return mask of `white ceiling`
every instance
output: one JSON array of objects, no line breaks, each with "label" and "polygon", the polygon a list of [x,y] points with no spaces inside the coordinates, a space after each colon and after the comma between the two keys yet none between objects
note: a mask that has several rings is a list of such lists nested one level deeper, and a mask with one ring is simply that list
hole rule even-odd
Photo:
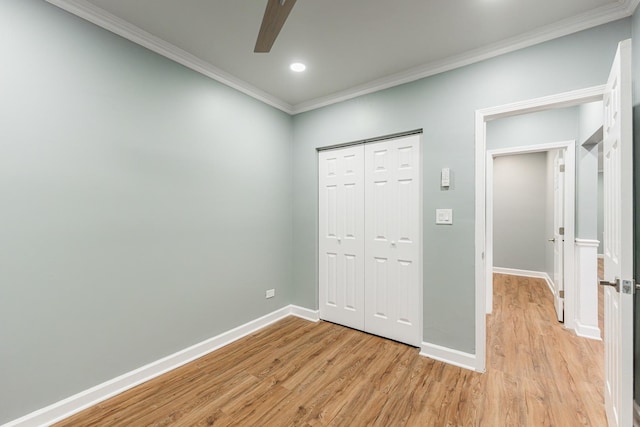
[{"label": "white ceiling", "polygon": [[[256,54],[253,49],[267,0],[47,0],[67,10],[290,113],[303,111],[412,80],[631,15],[640,0],[298,0],[270,53]],[[307,63],[307,71],[298,75],[290,71],[287,66],[294,61]]]}]

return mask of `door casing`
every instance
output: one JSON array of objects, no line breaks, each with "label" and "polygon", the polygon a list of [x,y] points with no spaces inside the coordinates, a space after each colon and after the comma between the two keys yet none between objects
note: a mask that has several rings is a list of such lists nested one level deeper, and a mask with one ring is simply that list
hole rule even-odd
[{"label": "door casing", "polygon": [[[475,198],[475,278],[476,288],[475,323],[476,327],[475,332],[476,351],[475,358],[475,370],[479,372],[486,372],[486,325],[488,277],[493,265],[485,258],[488,234],[487,225],[487,168],[486,123],[492,120],[530,113],[560,108],[576,106],[581,104],[603,100],[606,87],[601,85],[578,90],[477,110],[475,117],[475,181],[476,185]],[[565,311],[565,323],[567,318],[574,318],[574,314],[566,306]]]}]

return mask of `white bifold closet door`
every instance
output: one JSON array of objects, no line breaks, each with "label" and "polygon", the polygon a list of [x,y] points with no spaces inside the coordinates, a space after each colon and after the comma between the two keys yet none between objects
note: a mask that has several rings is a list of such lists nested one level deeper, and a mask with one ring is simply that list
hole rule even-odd
[{"label": "white bifold closet door", "polygon": [[334,150],[320,152],[319,179],[320,188],[319,219],[320,258],[319,264],[320,318],[416,346],[421,344],[422,324],[420,194],[420,157],[419,134],[406,137]]},{"label": "white bifold closet door", "polygon": [[319,152],[319,248],[320,318],[361,330],[364,329],[364,179],[363,145]]},{"label": "white bifold closet door", "polygon": [[419,198],[419,135],[365,145],[365,331],[417,346],[421,343],[420,331],[421,317],[420,249]]}]

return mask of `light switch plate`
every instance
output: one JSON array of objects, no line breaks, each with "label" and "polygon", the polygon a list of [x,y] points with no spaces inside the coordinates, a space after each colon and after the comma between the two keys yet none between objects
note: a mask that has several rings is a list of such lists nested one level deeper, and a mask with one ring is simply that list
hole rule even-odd
[{"label": "light switch plate", "polygon": [[441,186],[444,187],[449,187],[450,185],[450,169],[448,168],[442,168],[441,173]]},{"label": "light switch plate", "polygon": [[444,224],[449,225],[453,224],[453,213],[452,209],[436,209],[436,224]]}]

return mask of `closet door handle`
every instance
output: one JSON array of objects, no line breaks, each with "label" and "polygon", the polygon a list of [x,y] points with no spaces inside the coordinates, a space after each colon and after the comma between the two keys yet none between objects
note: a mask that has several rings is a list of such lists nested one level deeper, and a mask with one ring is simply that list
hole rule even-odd
[{"label": "closet door handle", "polygon": [[396,247],[396,242],[394,241],[392,241],[390,242],[392,247]]}]

